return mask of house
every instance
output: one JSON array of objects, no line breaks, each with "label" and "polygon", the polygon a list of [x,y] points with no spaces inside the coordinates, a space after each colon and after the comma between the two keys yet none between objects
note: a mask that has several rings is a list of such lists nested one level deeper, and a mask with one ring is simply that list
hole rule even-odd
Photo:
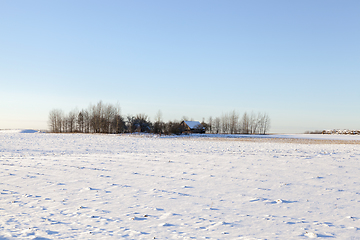
[{"label": "house", "polygon": [[183,133],[205,133],[205,127],[198,121],[182,121],[181,124],[184,130]]}]

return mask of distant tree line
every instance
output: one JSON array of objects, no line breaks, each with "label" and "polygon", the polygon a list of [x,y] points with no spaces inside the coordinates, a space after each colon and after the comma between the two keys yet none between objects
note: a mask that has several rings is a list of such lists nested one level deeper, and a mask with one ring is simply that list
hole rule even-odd
[{"label": "distant tree line", "polygon": [[270,126],[270,119],[267,113],[256,113],[258,114],[253,113],[249,114],[246,111],[241,117],[235,110],[231,112],[223,114],[219,117],[214,118],[209,116],[208,122],[202,124],[205,124],[206,129],[208,133],[236,134],[265,134],[269,132]]},{"label": "distant tree line", "polygon": [[333,129],[329,130],[315,131],[308,131],[304,133],[315,134],[336,134],[353,135],[360,135],[360,130],[356,130],[342,129]]},{"label": "distant tree line", "polygon": [[58,109],[51,110],[49,114],[49,118],[48,122],[51,132],[62,133],[71,132],[94,133],[119,133],[123,132],[125,122],[123,118],[120,113],[120,107],[109,104],[104,104],[100,101],[97,105],[90,105],[88,109],[84,109],[80,111],[74,110],[66,114],[62,110]]},{"label": "distant tree line", "polygon": [[184,130],[179,121],[171,121],[164,123],[161,118],[161,112],[159,111],[154,123],[152,123],[147,115],[143,114],[138,114],[135,116],[131,116],[123,117],[120,113],[120,109],[119,105],[105,104],[101,101],[95,105],[91,105],[86,109],[79,111],[75,109],[66,114],[61,109],[54,109],[50,111],[48,120],[49,130],[55,133],[109,133],[113,134],[124,133],[142,132],[162,134],[181,134]]},{"label": "distant tree line", "polygon": [[[148,116],[144,114],[131,115],[124,117],[120,114],[120,105],[105,104],[101,101],[94,105],[90,105],[87,109],[77,110],[73,110],[66,114],[61,109],[54,109],[50,111],[48,122],[50,131],[56,133],[109,133],[114,134],[125,133],[142,132],[160,134],[180,134],[184,132],[184,127],[181,123],[186,117],[181,120],[177,120],[165,122],[162,119],[162,115],[160,111],[156,115],[154,122],[151,122]],[[205,127],[207,133],[248,134],[266,134],[270,126],[270,120],[267,114],[259,113],[256,115],[252,113],[249,116],[246,112],[241,119],[237,113],[234,111],[228,114],[224,114],[220,117],[214,118],[210,117],[208,122],[202,121],[202,125]]]}]

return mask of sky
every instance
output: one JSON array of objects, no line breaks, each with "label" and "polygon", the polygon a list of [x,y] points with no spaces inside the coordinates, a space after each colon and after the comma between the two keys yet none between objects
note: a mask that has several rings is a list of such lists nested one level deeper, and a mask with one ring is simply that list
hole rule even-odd
[{"label": "sky", "polygon": [[323,0],[287,1],[241,1],[202,1],[94,1],[90,0],[66,1],[22,1],[0,0],[0,129],[48,129],[48,113],[55,108],[68,112],[76,108],[80,110],[98,102],[120,104],[122,115],[147,114],[152,121],[160,109],[164,121],[180,119],[185,116],[190,119],[199,120],[217,117],[235,110],[241,116],[244,112],[267,113],[271,120],[270,133],[302,133],[306,131],[329,129],[360,129],[360,14],[360,2],[356,0],[342,1]]}]

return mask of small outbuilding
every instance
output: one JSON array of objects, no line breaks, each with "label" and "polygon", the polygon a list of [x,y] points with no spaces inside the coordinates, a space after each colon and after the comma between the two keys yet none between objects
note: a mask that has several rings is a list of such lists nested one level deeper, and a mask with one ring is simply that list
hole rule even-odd
[{"label": "small outbuilding", "polygon": [[181,124],[184,130],[184,133],[205,133],[205,127],[198,121],[182,121]]}]

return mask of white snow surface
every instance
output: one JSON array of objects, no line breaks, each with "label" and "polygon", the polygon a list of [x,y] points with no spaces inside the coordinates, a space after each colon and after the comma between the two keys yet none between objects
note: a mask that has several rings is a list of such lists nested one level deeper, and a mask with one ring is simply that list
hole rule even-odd
[{"label": "white snow surface", "polygon": [[193,137],[214,138],[273,138],[294,139],[304,139],[325,140],[339,140],[356,141],[360,141],[360,135],[353,135],[331,134],[279,134],[259,135],[237,134],[194,134],[190,135]]},{"label": "white snow surface", "polygon": [[25,134],[18,131],[0,131],[0,239],[203,239],[307,239],[311,238],[328,239],[360,239],[360,144],[303,144],[279,142],[256,142],[202,138],[167,138],[147,136],[80,134],[53,134],[41,133]]},{"label": "white snow surface", "polygon": [[200,125],[202,128],[202,124],[198,121],[184,121],[188,126],[190,129],[194,129],[199,127]]}]

